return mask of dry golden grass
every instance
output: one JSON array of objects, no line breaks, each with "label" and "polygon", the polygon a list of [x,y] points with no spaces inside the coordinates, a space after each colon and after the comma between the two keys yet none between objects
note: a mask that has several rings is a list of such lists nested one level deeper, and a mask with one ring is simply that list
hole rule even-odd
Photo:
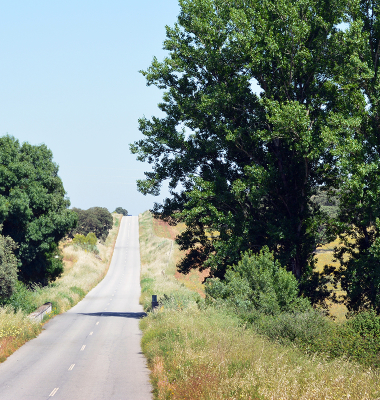
[{"label": "dry golden grass", "polygon": [[186,275],[181,273],[176,270],[176,266],[185,255],[186,253],[180,250],[178,245],[174,241],[177,235],[178,235],[185,230],[185,223],[180,223],[174,226],[171,226],[167,223],[157,219],[154,219],[151,215],[144,213],[144,218],[150,218],[153,231],[155,236],[168,239],[172,241],[171,248],[171,255],[169,263],[165,272],[168,275],[172,275],[182,284],[187,288],[198,293],[201,297],[205,298],[204,280],[209,274],[209,270],[201,272],[197,270],[192,270]]},{"label": "dry golden grass", "polygon": [[[93,253],[85,251],[79,247],[75,247],[69,243],[63,246],[63,253],[65,266],[63,275],[52,284],[35,292],[35,303],[40,305],[48,302],[52,302],[58,313],[65,312],[79,301],[94,287],[101,281],[107,272],[112,255],[114,243],[115,243],[119,227],[114,225],[108,236],[105,244],[98,243],[99,255],[101,259],[96,258]],[[117,217],[114,214],[114,222]]]},{"label": "dry golden grass", "polygon": [[[316,256],[316,271],[322,272],[326,264],[337,268],[339,268],[339,263],[333,259],[334,257],[333,253],[335,248],[341,244],[338,238],[333,241],[318,248],[318,252]],[[346,315],[348,311],[347,307],[343,304],[338,304],[328,301],[327,302],[329,314],[333,317],[338,321],[342,321],[346,319]],[[345,295],[345,291],[341,290],[339,285],[338,289],[334,289],[334,290],[339,299],[340,298]],[[332,287],[329,289],[333,289]]]},{"label": "dry golden grass", "polygon": [[257,335],[253,330],[242,327],[236,318],[222,311],[213,309],[199,310],[194,306],[181,311],[162,309],[142,321],[142,327],[144,331],[143,349],[148,358],[152,373],[152,381],[155,387],[155,399],[284,399],[300,400],[339,399],[379,399],[380,395],[377,373],[344,360],[327,361],[320,357],[308,357],[296,349],[277,345]]},{"label": "dry golden grass", "polygon": [[[51,302],[53,306],[53,312],[48,318],[60,313],[65,312],[77,303],[94,287],[101,281],[107,272],[112,255],[113,250],[120,224],[115,222],[120,220],[122,216],[113,214],[114,220],[114,225],[108,236],[105,244],[98,244],[99,253],[101,260],[96,258],[94,254],[85,251],[79,248],[74,248],[70,243],[66,243],[61,246],[64,258],[64,272],[61,277],[51,284],[46,287],[38,288],[30,294],[30,301],[37,307],[47,302]],[[22,311],[14,312],[10,307],[0,307],[0,362],[4,361],[7,357],[28,340],[36,336],[42,330],[42,324],[33,322]]]},{"label": "dry golden grass", "polygon": [[160,298],[167,294],[174,292],[178,289],[178,283],[174,277],[176,261],[176,256],[178,248],[174,241],[168,238],[158,236],[154,233],[153,226],[153,217],[149,211],[139,215],[139,224],[141,264],[141,271],[142,291],[140,301],[146,311],[150,307],[152,294],[156,294]]}]

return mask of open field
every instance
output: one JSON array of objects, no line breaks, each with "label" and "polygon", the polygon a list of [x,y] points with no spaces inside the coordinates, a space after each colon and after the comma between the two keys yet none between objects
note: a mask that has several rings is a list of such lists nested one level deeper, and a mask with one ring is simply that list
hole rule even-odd
[{"label": "open field", "polygon": [[[108,269],[122,216],[113,214],[114,220],[114,225],[104,244],[98,243],[100,260],[94,254],[73,246],[70,242],[62,243],[61,246],[64,259],[64,274],[54,282],[45,287],[40,288],[36,287],[34,291],[24,290],[20,291],[20,302],[28,304],[31,309],[36,309],[41,305],[47,302],[52,302],[53,310],[50,316],[45,317],[45,321],[57,314],[65,312],[77,303],[94,287],[103,279]],[[20,310],[15,313],[12,307],[0,307],[0,362],[3,361],[19,347],[27,341],[36,336],[41,330],[43,325],[30,320],[26,314]]]},{"label": "open field", "polygon": [[[322,246],[317,249],[318,252],[316,256],[317,260],[316,269],[319,273],[323,271],[325,265],[330,265],[335,267],[339,267],[339,262],[334,261],[333,252],[335,247],[339,246],[340,242],[337,238],[336,240],[332,242]],[[339,321],[345,320],[347,312],[348,311],[346,306],[342,304],[338,304],[327,302],[329,307],[329,311],[330,315],[334,317]],[[346,293],[338,287],[335,291],[338,298],[342,296]]]},{"label": "open field", "polygon": [[[143,333],[142,346],[150,367],[155,399],[332,399],[380,399],[379,377],[377,371],[365,368],[344,358],[329,359],[321,354],[309,355],[293,346],[285,346],[275,343],[256,333],[252,327],[245,326],[237,316],[223,308],[206,307],[197,292],[191,289],[181,281],[175,279],[174,258],[170,236],[160,237],[154,233],[173,234],[172,228],[158,227],[149,212],[140,215],[140,239],[142,266],[142,302],[149,315],[140,322]],[[149,313],[151,294],[157,294],[161,300],[159,309]]]}]

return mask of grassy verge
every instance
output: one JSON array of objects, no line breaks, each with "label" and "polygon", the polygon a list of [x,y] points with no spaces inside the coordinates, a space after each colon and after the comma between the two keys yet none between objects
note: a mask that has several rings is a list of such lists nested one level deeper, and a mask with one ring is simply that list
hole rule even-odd
[{"label": "grassy verge", "polygon": [[140,237],[141,269],[141,289],[142,291],[140,301],[146,311],[151,311],[151,298],[152,294],[156,294],[161,304],[164,300],[166,295],[170,294],[172,302],[177,302],[179,307],[183,305],[200,299],[200,295],[187,288],[184,284],[177,281],[174,276],[175,272],[175,267],[177,258],[180,254],[177,247],[170,238],[160,237],[155,234],[153,228],[153,219],[149,211],[141,215],[139,220],[140,226]]},{"label": "grassy verge", "polygon": [[12,302],[18,310],[17,312],[12,306],[0,307],[0,362],[3,362],[6,358],[27,341],[39,334],[42,328],[42,324],[31,321],[27,315],[46,302],[52,302],[53,312],[45,318],[44,322],[55,315],[65,312],[76,304],[94,287],[101,281],[107,272],[111,259],[119,228],[119,223],[122,216],[114,214],[114,225],[104,244],[99,243],[97,246],[99,250],[99,258],[92,253],[74,246],[69,243],[63,244],[64,272],[62,276],[54,282],[45,287],[37,287],[32,291],[19,284]]},{"label": "grassy verge", "polygon": [[[154,235],[152,216],[145,212],[140,218],[140,242],[142,265],[142,294],[141,301],[149,315],[140,322],[143,332],[142,347],[150,368],[155,399],[373,399],[380,398],[379,380],[378,372],[361,366],[344,358],[329,359],[320,354],[309,355],[295,346],[276,343],[259,334],[252,324],[243,325],[241,318],[224,307],[206,307],[200,295],[175,279],[173,265],[176,262],[168,257],[173,254],[171,239]],[[157,294],[160,299],[160,308],[150,313],[151,294]]]}]

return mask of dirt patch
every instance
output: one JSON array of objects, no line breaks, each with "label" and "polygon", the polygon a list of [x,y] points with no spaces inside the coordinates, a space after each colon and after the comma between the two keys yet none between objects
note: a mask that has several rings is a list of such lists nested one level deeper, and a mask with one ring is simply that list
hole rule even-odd
[{"label": "dirt patch", "polygon": [[[197,270],[192,270],[187,274],[183,274],[177,271],[174,273],[174,277],[180,282],[190,289],[195,291],[200,294],[204,299],[205,295],[203,281],[208,277],[210,273],[210,269],[207,269],[201,272]],[[153,231],[156,236],[166,238],[174,241],[179,234],[185,230],[185,224],[182,223],[175,226],[171,226],[166,222],[159,219],[153,219]],[[173,251],[172,256],[172,260],[176,265],[186,253],[184,251],[180,251],[176,245],[177,248]]]},{"label": "dirt patch", "polygon": [[190,289],[195,291],[202,296],[201,297],[205,298],[205,294],[203,282],[208,277],[210,273],[210,269],[207,269],[201,272],[197,270],[192,270],[187,274],[183,274],[177,271],[176,271],[174,275],[176,279]]},{"label": "dirt patch", "polygon": [[175,238],[178,234],[179,233],[175,227],[171,226],[166,222],[159,219],[153,219],[153,229],[156,236],[167,238],[172,240],[176,239]]}]

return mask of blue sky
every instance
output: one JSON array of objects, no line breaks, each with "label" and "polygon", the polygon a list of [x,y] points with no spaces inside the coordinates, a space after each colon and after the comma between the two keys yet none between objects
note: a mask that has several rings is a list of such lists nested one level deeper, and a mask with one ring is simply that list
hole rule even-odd
[{"label": "blue sky", "polygon": [[135,181],[150,167],[136,161],[135,156],[130,154],[128,144],[142,137],[138,129],[138,117],[159,115],[157,105],[163,95],[157,88],[146,86],[144,77],[137,72],[148,67],[153,57],[164,58],[162,44],[165,38],[165,25],[173,25],[179,12],[177,0],[148,0],[143,2],[111,0],[11,1],[0,0],[0,135],[10,134],[21,141],[36,144],[45,143],[53,152],[54,160],[59,166],[59,174],[73,206],[85,209],[94,206],[107,207],[111,212],[120,205],[134,215],[152,207],[154,202],[163,197],[144,196],[137,192]]}]

